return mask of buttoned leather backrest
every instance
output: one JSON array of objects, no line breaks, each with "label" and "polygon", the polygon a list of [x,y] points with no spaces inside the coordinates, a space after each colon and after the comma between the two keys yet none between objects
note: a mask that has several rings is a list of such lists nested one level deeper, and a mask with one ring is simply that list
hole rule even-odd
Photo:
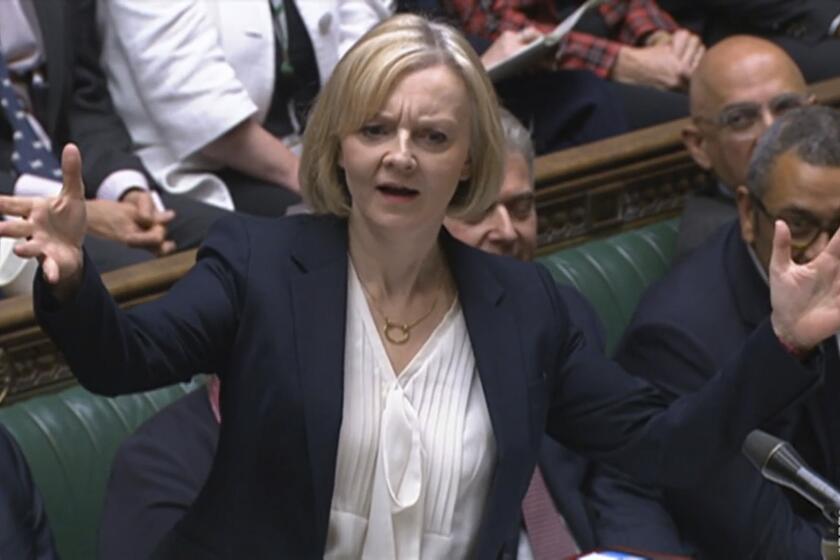
[{"label": "buttoned leather backrest", "polygon": [[674,219],[587,243],[544,256],[539,259],[550,271],[556,281],[573,286],[580,290],[592,304],[604,324],[606,339],[606,351],[611,354],[628,324],[643,292],[651,283],[663,276],[669,268],[675,249],[679,221]]},{"label": "buttoned leather backrest", "polygon": [[97,532],[112,458],[122,440],[147,418],[178,397],[186,393],[196,385],[178,385],[160,390],[115,398],[98,397],[77,386],[54,394],[38,397],[0,409],[0,420],[17,440],[27,459],[35,481],[45,501],[48,517],[60,556],[66,560],[89,560],[97,557]]}]

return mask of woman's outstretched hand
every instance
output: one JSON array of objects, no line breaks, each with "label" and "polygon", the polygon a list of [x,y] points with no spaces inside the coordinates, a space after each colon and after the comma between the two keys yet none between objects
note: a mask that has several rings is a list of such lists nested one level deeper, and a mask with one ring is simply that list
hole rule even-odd
[{"label": "woman's outstretched hand", "polygon": [[0,196],[0,214],[16,216],[21,220],[7,220],[0,223],[0,236],[15,238],[23,240],[15,246],[14,253],[22,258],[37,258],[42,267],[44,279],[52,286],[55,297],[63,301],[75,294],[82,277],[83,258],[82,245],[86,228],[86,214],[83,183],[81,173],[81,157],[78,148],[70,143],[62,151],[62,165],[63,187],[58,196],[53,198]]},{"label": "woman's outstretched hand", "polygon": [[840,232],[834,234],[829,242],[816,258],[804,264],[796,264],[791,257],[791,236],[787,225],[779,219],[775,225],[773,249],[769,270],[772,310],[771,320],[775,333],[784,344],[800,352],[810,351],[825,339],[840,331]]}]

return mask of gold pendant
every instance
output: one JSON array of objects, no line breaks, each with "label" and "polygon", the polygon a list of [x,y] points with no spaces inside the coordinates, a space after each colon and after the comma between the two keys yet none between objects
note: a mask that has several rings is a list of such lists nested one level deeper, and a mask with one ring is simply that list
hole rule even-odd
[{"label": "gold pendant", "polygon": [[[386,339],[393,344],[398,345],[406,344],[410,337],[410,329],[408,325],[402,324],[397,324],[390,322],[386,317],[383,329],[383,333]],[[398,334],[395,338],[392,334],[395,330]]]}]

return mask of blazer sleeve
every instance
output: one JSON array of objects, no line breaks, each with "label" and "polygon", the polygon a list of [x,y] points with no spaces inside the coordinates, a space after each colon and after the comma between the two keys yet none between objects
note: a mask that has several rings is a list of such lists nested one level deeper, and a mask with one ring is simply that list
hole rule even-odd
[{"label": "blazer sleeve", "polygon": [[593,459],[603,459],[645,483],[676,487],[693,485],[714,466],[736,455],[747,433],[768,420],[805,395],[818,381],[821,362],[803,365],[782,347],[767,320],[747,341],[740,354],[700,390],[670,403],[666,397],[649,384],[628,374],[619,366],[589,349],[569,326],[568,316],[547,270],[538,267],[553,313],[556,354],[547,368],[545,408],[548,434]]},{"label": "blazer sleeve", "polygon": [[33,297],[36,317],[44,330],[59,347],[80,383],[95,394],[114,395],[148,390],[187,380],[201,371],[223,373],[237,331],[238,315],[244,296],[243,278],[247,269],[249,258],[247,233],[239,217],[232,216],[220,219],[209,234],[205,243],[199,251],[196,266],[161,298],[127,311],[120,309],[107,291],[89,258],[85,256],[83,280],[74,300],[60,306],[52,297],[40,273],[36,274]]},{"label": "blazer sleeve", "polygon": [[150,117],[177,159],[182,159],[196,152],[256,112],[256,107],[220,46],[220,35],[208,12],[208,2],[193,0],[170,2],[139,0],[109,0],[99,3],[101,25],[111,26],[119,53],[104,52],[105,56],[125,57],[121,62],[129,69],[133,83],[119,86],[135,88]]},{"label": "blazer sleeve", "polygon": [[[779,557],[813,559],[820,558],[819,542],[824,528],[821,523],[804,518],[793,509],[791,501],[778,486],[765,480],[745,458],[738,454],[695,488],[673,489],[666,492],[667,505],[683,525],[691,529],[691,540],[703,551],[709,553],[711,548],[726,543],[726,549],[715,550],[713,554],[762,558]],[[643,377],[671,396],[690,395],[702,390],[717,367],[716,362],[703,345],[678,325],[661,322],[632,326],[616,357],[620,364],[633,374]],[[609,533],[620,523],[606,519],[602,528]]]},{"label": "blazer sleeve", "polygon": [[171,404],[146,422],[122,443],[114,458],[105,498],[99,532],[99,557],[104,558],[151,558],[155,548],[190,508],[207,480],[216,450],[219,428],[209,404],[206,388],[202,387]]},{"label": "blazer sleeve", "polygon": [[622,473],[601,464],[595,464],[584,489],[592,511],[593,523],[597,541],[602,547],[625,547],[643,551],[681,555],[689,555],[693,553],[682,540],[675,524],[665,507],[661,493],[658,489],[640,484]]},{"label": "blazer sleeve", "polygon": [[605,352],[605,338],[603,326],[598,316],[588,300],[576,289],[568,286],[558,285],[557,287],[559,294],[567,309],[571,320],[586,338],[587,342],[592,345],[600,353]]},{"label": "blazer sleeve", "polygon": [[76,49],[76,58],[72,68],[73,92],[68,111],[69,132],[71,140],[78,144],[83,155],[84,173],[86,181],[86,193],[89,198],[95,198],[99,187],[109,175],[117,171],[130,170],[144,175],[148,181],[145,169],[138,157],[133,154],[132,141],[122,121],[115,111],[108,91],[106,79],[99,65],[101,47],[95,24],[95,0],[79,0],[70,4],[68,31]]}]

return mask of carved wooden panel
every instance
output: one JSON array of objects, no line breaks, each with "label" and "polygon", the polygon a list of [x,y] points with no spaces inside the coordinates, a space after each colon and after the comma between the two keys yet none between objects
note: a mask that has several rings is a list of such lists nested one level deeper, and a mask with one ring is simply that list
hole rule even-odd
[{"label": "carved wooden panel", "polygon": [[[535,166],[540,252],[545,253],[598,236],[603,236],[678,214],[687,193],[702,187],[711,180],[710,176],[697,168],[683,147],[680,138],[680,131],[686,121],[676,121],[538,158]],[[0,405],[28,398],[34,394],[52,391],[74,382],[60,354],[35,323],[29,295],[0,301]],[[130,267],[104,275],[105,284],[121,305],[129,306],[158,297],[190,268],[195,259],[195,250]],[[840,78],[816,84],[811,89],[822,103],[840,105]]]},{"label": "carved wooden panel", "polygon": [[[35,323],[30,296],[21,296],[0,301],[0,406],[29,398],[36,394],[54,391],[75,383],[74,379],[61,354]],[[195,251],[189,251],[127,268],[103,275],[104,282],[120,305],[130,306],[158,297],[189,269],[195,260]]]},{"label": "carved wooden panel", "polygon": [[[683,119],[537,158],[535,166],[540,253],[545,254],[566,246],[578,244],[594,237],[604,236],[679,214],[686,194],[711,184],[712,177],[697,167],[683,146],[680,135],[688,119]],[[810,88],[820,102],[837,106],[840,102],[840,77],[816,84]]]}]

